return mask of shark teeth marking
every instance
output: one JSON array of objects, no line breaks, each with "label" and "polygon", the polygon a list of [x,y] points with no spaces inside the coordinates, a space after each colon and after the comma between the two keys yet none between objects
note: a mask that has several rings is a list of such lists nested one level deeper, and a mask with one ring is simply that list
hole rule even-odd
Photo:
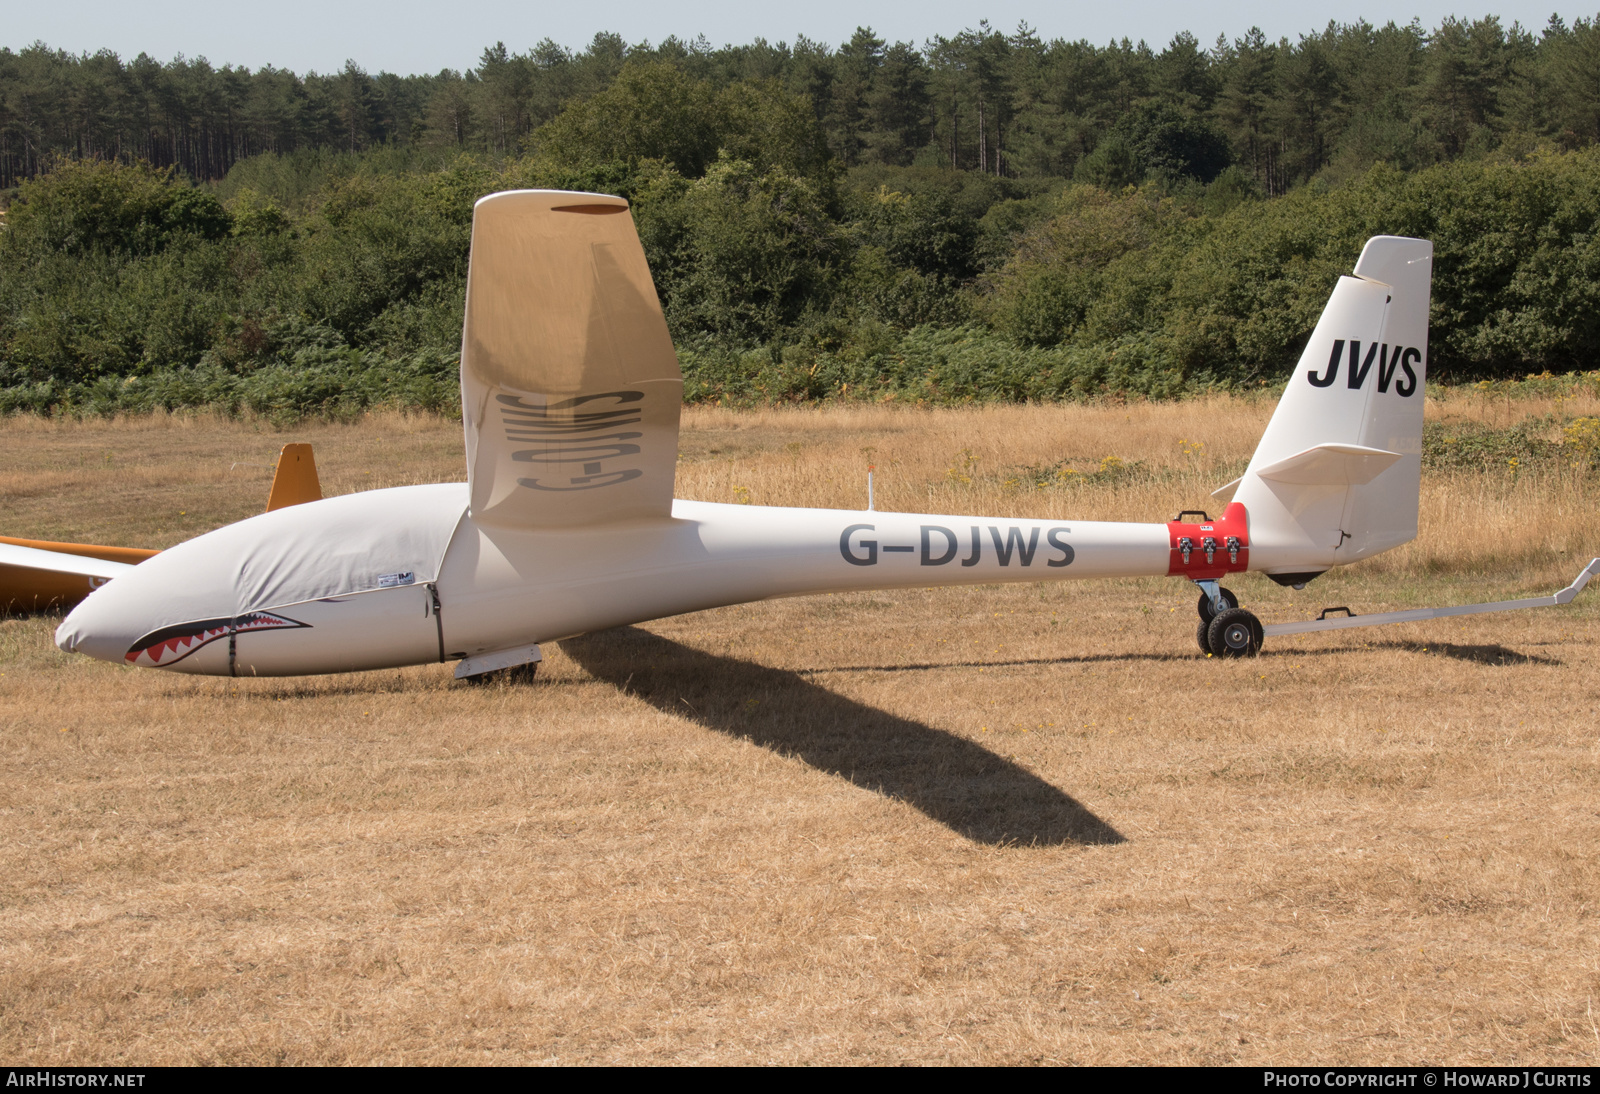
[{"label": "shark teeth marking", "polygon": [[128,664],[144,667],[169,667],[210,643],[233,634],[290,628],[308,628],[309,624],[269,612],[256,611],[237,616],[203,620],[169,626],[150,632],[135,642],[124,656]]}]

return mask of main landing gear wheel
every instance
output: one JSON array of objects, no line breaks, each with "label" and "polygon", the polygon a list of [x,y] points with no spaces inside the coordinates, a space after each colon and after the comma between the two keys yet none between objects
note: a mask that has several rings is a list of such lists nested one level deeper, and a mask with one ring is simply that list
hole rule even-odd
[{"label": "main landing gear wheel", "polygon": [[[1215,615],[1210,598],[1203,590],[1196,605],[1203,626],[1209,625]],[[1226,609],[1235,609],[1239,607],[1239,602],[1235,594],[1225,587],[1220,587],[1219,592]],[[1201,648],[1206,648],[1204,640]]]},{"label": "main landing gear wheel", "polygon": [[1217,614],[1207,629],[1207,643],[1209,652],[1218,657],[1242,657],[1259,655],[1265,636],[1262,624],[1250,611],[1234,607]]}]

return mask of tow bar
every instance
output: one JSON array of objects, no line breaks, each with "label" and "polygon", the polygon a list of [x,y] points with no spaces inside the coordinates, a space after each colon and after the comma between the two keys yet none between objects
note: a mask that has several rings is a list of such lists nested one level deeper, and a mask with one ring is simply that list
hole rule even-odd
[{"label": "tow bar", "polygon": [[1293,623],[1269,624],[1263,627],[1265,636],[1289,635],[1320,631],[1383,625],[1455,616],[1461,616],[1569,604],[1591,579],[1600,575],[1600,558],[1594,558],[1571,585],[1549,596],[1448,607],[1430,608],[1365,615],[1350,614],[1342,618],[1325,618],[1332,611],[1350,612],[1348,608],[1326,608],[1317,620]]}]

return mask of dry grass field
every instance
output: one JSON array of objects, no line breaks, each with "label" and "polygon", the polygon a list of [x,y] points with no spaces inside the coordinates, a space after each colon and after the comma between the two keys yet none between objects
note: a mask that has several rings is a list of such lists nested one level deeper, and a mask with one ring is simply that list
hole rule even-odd
[{"label": "dry grass field", "polygon": [[[1271,640],[1259,660],[1217,662],[1195,651],[1193,591],[1170,579],[829,596],[725,609],[560,643],[531,685],[454,686],[447,666],[324,678],[230,681],[124,669],[56,652],[51,617],[0,620],[0,1057],[20,1063],[1600,1063],[1600,588],[1566,608]],[[686,411],[679,495],[723,501],[862,506],[870,461],[880,508],[1164,520],[1238,474],[1272,408],[1266,401],[1214,400],[1098,407]],[[278,445],[312,440],[328,493],[463,476],[459,425],[382,415],[278,433],[265,424],[186,416],[117,422],[0,421],[0,533],[161,547],[260,509]],[[1267,621],[1303,618],[1328,604],[1368,610],[1548,593],[1600,552],[1595,475],[1553,460],[1537,467],[1428,473],[1418,542],[1295,593],[1253,576],[1230,584]],[[1597,413],[1593,404],[1486,403],[1465,397],[1429,404],[1435,422]]]}]

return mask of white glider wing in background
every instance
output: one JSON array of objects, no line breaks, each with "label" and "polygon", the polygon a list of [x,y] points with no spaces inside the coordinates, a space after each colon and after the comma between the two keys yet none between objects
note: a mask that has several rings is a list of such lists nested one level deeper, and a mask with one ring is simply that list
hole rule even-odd
[{"label": "white glider wing in background", "polygon": [[[0,612],[30,612],[77,604],[95,589],[161,552],[155,549],[23,539],[0,536]],[[268,512],[320,499],[321,492],[311,444],[293,443],[282,446],[266,504]]]},{"label": "white glider wing in background", "polygon": [[615,521],[668,517],[671,511],[682,389],[681,372],[627,202],[611,196],[550,191],[516,191],[488,196],[476,205],[462,350],[462,393],[472,514],[480,525],[531,530],[566,528]]},{"label": "white glider wing in background", "polygon": [[133,564],[77,554],[0,542],[0,566],[5,566],[80,576],[92,579],[108,580],[132,569]]}]

